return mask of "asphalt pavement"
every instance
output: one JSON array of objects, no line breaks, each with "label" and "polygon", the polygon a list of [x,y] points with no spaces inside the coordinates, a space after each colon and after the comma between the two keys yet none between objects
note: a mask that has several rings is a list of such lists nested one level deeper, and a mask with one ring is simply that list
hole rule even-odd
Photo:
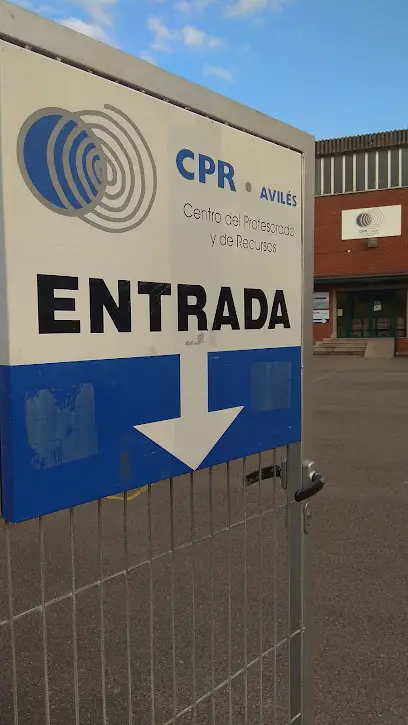
[{"label": "asphalt pavement", "polygon": [[314,359],[314,457],[328,478],[327,486],[315,504],[314,530],[315,540],[315,602],[316,642],[315,689],[316,711],[315,725],[367,723],[389,725],[408,723],[408,628],[408,359],[375,360],[347,357],[320,357]]},{"label": "asphalt pavement", "polygon": [[[165,725],[177,719],[178,724],[288,725],[288,675],[287,618],[288,571],[285,493],[270,482],[244,490],[242,461],[231,463],[227,482],[225,465],[215,468],[211,484],[207,472],[200,472],[193,481],[187,476],[130,493],[126,507],[121,497],[98,502],[12,527],[0,526],[0,725]],[[327,485],[314,504],[315,646],[315,725],[368,723],[394,725],[408,722],[406,675],[408,668],[408,542],[406,531],[408,508],[408,359],[374,360],[342,357],[315,357],[313,378],[314,420],[313,457],[327,477]],[[246,464],[249,471],[259,466],[255,456]],[[262,691],[259,652],[271,653],[263,657]],[[274,462],[271,454],[265,454],[262,464]],[[242,672],[245,663],[249,664],[247,679]],[[220,685],[213,697],[207,694]]]}]

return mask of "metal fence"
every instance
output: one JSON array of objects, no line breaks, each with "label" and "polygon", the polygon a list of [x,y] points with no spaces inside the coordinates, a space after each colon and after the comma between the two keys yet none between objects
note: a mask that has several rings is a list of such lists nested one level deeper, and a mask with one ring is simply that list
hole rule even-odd
[{"label": "metal fence", "polygon": [[2,725],[135,725],[274,724],[303,723],[302,665],[303,649],[301,543],[301,506],[293,501],[293,491],[300,480],[300,447],[293,445],[289,451],[288,491],[283,490],[279,479],[266,479],[247,487],[244,479],[249,471],[277,462],[288,453],[283,449],[222,465],[142,489],[21,524],[0,523],[0,718]]}]

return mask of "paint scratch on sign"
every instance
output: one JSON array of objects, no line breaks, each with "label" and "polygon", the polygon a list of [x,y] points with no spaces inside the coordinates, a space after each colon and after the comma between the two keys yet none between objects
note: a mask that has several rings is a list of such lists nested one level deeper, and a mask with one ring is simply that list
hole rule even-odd
[{"label": "paint scratch on sign", "polygon": [[95,419],[94,390],[90,383],[74,386],[69,390],[47,389],[37,390],[26,397],[25,408],[26,428],[28,441],[33,451],[33,465],[38,468],[49,468],[96,455],[98,451],[98,442]]},{"label": "paint scratch on sign", "polygon": [[185,345],[189,346],[192,345],[200,345],[204,343],[204,333],[198,333],[195,339],[188,341],[185,342]]},{"label": "paint scratch on sign", "polygon": [[[127,499],[128,503],[129,502],[133,500],[138,497],[148,489],[148,486],[144,486],[132,492],[128,492]],[[125,494],[121,494],[119,495],[112,495],[107,497],[107,499],[112,500],[116,500],[123,501],[125,496]]]},{"label": "paint scratch on sign", "polygon": [[257,362],[252,364],[251,371],[251,409],[258,412],[289,409],[291,405],[291,382],[292,376],[291,363],[287,361],[277,361],[273,362]]}]

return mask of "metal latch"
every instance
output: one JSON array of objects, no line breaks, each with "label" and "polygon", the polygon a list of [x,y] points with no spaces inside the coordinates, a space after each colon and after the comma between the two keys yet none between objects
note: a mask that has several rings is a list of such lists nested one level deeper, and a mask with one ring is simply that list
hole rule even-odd
[{"label": "metal latch", "polygon": [[302,467],[302,479],[303,487],[297,491],[294,496],[295,501],[302,502],[312,497],[322,490],[326,482],[325,477],[314,469],[314,462],[310,461],[304,461]]},{"label": "metal latch", "polygon": [[[307,460],[302,463],[302,488],[297,491],[294,496],[295,501],[299,502],[303,502],[312,497],[322,490],[326,482],[325,476],[315,470],[313,461]],[[287,460],[285,457],[279,465],[271,465],[249,473],[246,477],[246,486],[249,486],[262,480],[273,478],[280,478],[283,489],[287,490]]]}]

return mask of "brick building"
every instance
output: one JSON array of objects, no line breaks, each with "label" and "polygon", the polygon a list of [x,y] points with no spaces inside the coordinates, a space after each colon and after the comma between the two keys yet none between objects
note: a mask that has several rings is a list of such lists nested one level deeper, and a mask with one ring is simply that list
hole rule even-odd
[{"label": "brick building", "polygon": [[408,350],[408,130],[397,131],[318,141],[316,145],[315,200],[315,263],[314,336],[315,342],[330,337],[397,337],[397,351]]}]

